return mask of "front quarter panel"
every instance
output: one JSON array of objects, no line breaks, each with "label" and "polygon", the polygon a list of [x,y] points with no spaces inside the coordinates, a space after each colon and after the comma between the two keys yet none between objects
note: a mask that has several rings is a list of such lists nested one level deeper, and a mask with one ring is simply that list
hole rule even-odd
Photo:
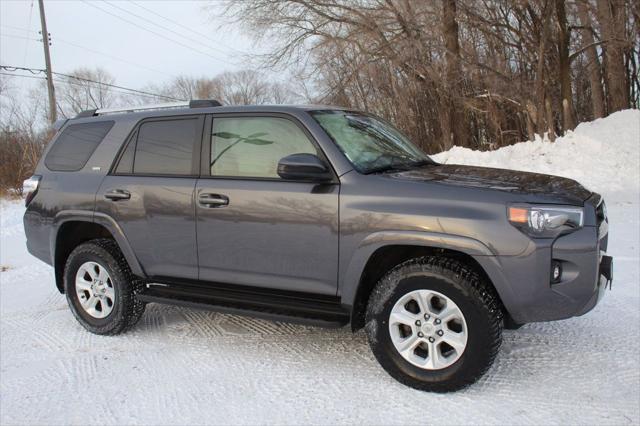
[{"label": "front quarter panel", "polygon": [[435,183],[406,181],[389,178],[383,174],[373,175],[364,175],[352,171],[341,177],[340,217],[340,274],[339,293],[346,304],[354,301],[362,273],[370,256],[381,246],[406,245],[449,249],[459,251],[474,257],[513,256],[525,252],[532,241],[508,223],[506,209],[507,203],[521,201],[518,195],[502,193],[474,188],[453,188]]}]

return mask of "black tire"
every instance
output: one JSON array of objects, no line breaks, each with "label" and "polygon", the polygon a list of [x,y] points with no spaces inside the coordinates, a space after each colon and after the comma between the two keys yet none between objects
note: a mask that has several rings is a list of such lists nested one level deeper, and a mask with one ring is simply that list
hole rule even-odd
[{"label": "black tire", "polygon": [[[371,349],[381,365],[393,378],[406,385],[420,390],[438,392],[449,392],[461,389],[477,381],[491,366],[499,350],[502,338],[502,314],[501,305],[493,287],[465,264],[453,259],[428,256],[408,261],[397,266],[385,275],[374,288],[370,296],[366,312],[365,327]],[[459,359],[449,366],[438,370],[430,370],[417,367],[402,357],[392,342],[389,330],[389,315],[396,301],[405,294],[418,289],[434,290],[446,296],[458,305],[466,320],[468,336],[467,345]]]},{"label": "black tire", "polygon": [[[133,275],[125,259],[115,241],[110,239],[95,239],[82,244],[75,248],[67,259],[64,271],[64,288],[69,307],[76,318],[84,328],[93,333],[101,335],[114,335],[122,333],[134,326],[141,317],[145,309],[145,304],[134,297],[144,289],[144,282]],[[78,270],[86,262],[95,262],[106,269],[110,276],[115,292],[115,298],[112,311],[105,318],[95,318],[82,308],[76,292],[75,276]]]}]

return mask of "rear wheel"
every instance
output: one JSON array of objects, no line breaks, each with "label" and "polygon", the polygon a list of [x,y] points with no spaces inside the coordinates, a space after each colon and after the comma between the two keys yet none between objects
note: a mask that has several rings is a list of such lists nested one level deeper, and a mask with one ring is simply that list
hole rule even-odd
[{"label": "rear wheel", "polygon": [[458,390],[478,380],[491,366],[501,344],[502,314],[497,296],[492,287],[470,268],[457,260],[434,257],[424,257],[406,262],[394,268],[379,281],[370,296],[366,316],[366,330],[372,351],[382,366],[390,375],[406,385],[422,390],[445,392]]},{"label": "rear wheel", "polygon": [[115,242],[110,239],[96,239],[80,245],[74,249],[67,259],[64,272],[64,283],[67,300],[73,314],[83,327],[96,334],[111,335],[122,333],[136,324],[144,312],[145,304],[134,297],[143,290],[143,282],[132,274],[127,263]]}]

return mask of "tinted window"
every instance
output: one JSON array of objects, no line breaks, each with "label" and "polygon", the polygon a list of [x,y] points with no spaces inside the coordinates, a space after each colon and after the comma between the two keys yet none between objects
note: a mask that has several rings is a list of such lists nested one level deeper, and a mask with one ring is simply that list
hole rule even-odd
[{"label": "tinted window", "polygon": [[125,150],[122,155],[116,170],[116,173],[121,174],[128,174],[132,173],[133,169],[133,165],[135,149],[136,145],[137,133],[136,131],[129,139],[126,146]]},{"label": "tinted window", "polygon": [[279,160],[286,156],[297,153],[308,153],[317,154],[317,150],[301,129],[290,120],[272,117],[237,117],[233,118],[215,118],[211,143],[210,171],[212,176],[230,176],[245,177],[278,178],[277,167]]},{"label": "tinted window", "polygon": [[112,127],[114,123],[112,120],[105,122],[100,122],[70,125],[61,134],[57,139],[45,158],[45,164],[48,169],[55,171],[76,171],[83,168],[96,148]]},{"label": "tinted window", "polygon": [[157,174],[192,175],[192,169],[195,141],[201,134],[201,121],[197,118],[166,120],[143,123],[139,129],[136,147],[133,172],[137,174]]}]

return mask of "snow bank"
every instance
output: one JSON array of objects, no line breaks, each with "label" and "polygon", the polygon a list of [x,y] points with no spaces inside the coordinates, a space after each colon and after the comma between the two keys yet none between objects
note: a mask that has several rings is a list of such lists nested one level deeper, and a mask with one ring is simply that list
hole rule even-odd
[{"label": "snow bank", "polygon": [[551,143],[548,139],[538,138],[534,141],[523,142],[489,152],[474,151],[466,148],[454,147],[450,150],[433,156],[436,161],[443,163],[465,164],[512,169],[558,175],[574,179],[596,192],[607,194],[630,190],[637,193],[640,189],[640,110],[625,110],[613,114],[605,118],[581,124],[573,131]]}]

